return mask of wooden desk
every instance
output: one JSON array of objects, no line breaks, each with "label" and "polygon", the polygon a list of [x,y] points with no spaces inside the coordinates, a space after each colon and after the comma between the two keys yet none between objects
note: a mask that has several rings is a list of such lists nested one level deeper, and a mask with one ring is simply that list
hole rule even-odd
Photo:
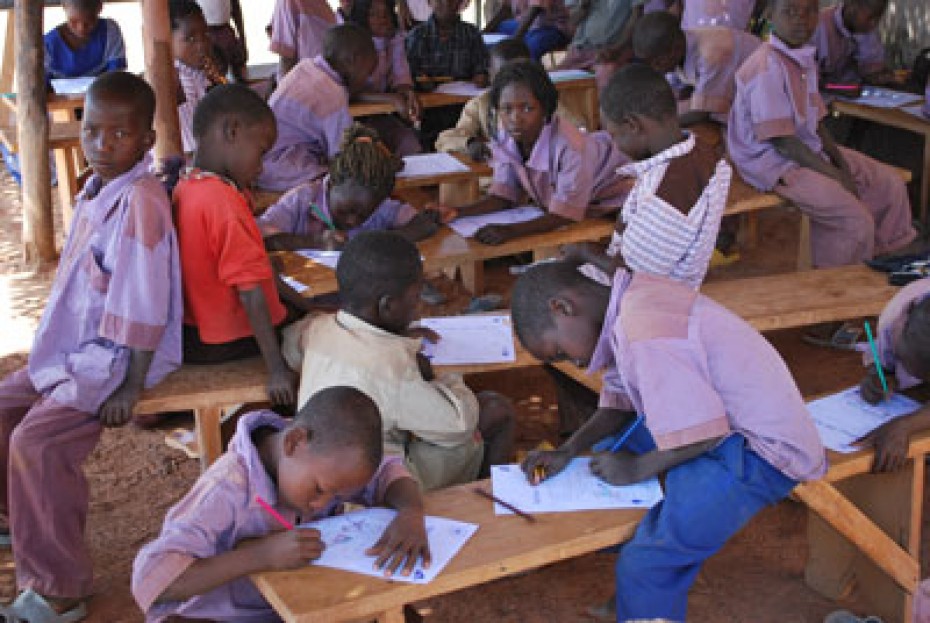
[{"label": "wooden desk", "polygon": [[450,153],[454,157],[467,167],[468,171],[413,177],[397,177],[395,184],[395,192],[402,193],[407,190],[424,187],[439,186],[439,202],[454,207],[463,205],[476,201],[479,196],[479,180],[483,177],[490,177],[494,172],[487,163],[473,161],[467,155],[458,153]]}]

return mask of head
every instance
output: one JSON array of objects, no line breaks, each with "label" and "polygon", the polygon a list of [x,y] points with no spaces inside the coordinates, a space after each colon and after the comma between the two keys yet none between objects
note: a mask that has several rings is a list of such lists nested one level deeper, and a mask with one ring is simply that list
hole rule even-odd
[{"label": "head", "polygon": [[327,202],[336,227],[343,231],[354,229],[364,223],[384,200],[388,198],[394,187],[395,175],[403,162],[382,143],[376,131],[359,123],[355,123],[344,132],[340,149],[330,164]]},{"label": "head", "polygon": [[519,60],[531,60],[531,54],[529,49],[525,42],[521,39],[515,38],[508,38],[499,42],[490,49],[489,77],[492,82],[501,68],[506,64],[512,61]]},{"label": "head", "polygon": [[797,48],[804,46],[812,37],[819,21],[819,0],[772,0],[770,15],[770,22],[774,32],[788,47]]},{"label": "head", "polygon": [[632,40],[633,49],[635,57],[648,65],[657,72],[664,74],[672,71],[683,64],[686,52],[686,41],[684,33],[680,25],[679,18],[667,12],[656,12],[646,14],[636,22]]},{"label": "head", "polygon": [[610,295],[610,290],[579,273],[576,264],[558,261],[538,264],[519,277],[514,286],[511,299],[513,324],[518,337],[525,348],[539,360],[549,363],[567,360],[585,368],[590,361],[600,336],[603,318]]},{"label": "head", "polygon": [[211,51],[212,45],[209,38],[207,23],[201,8],[194,0],[169,0],[169,12],[172,35],[172,48],[175,58],[187,66],[199,69],[203,67]]},{"label": "head", "polygon": [[843,5],[842,12],[843,21],[849,31],[858,34],[872,32],[877,28],[888,6],[888,0],[846,0]]},{"label": "head", "polygon": [[224,176],[235,182],[242,189],[250,187],[261,172],[263,157],[275,143],[277,136],[277,127],[273,113],[264,100],[253,90],[246,86],[230,84],[217,86],[210,90],[197,106],[193,119],[193,132],[197,145],[194,162],[195,166]]},{"label": "head", "polygon": [[362,91],[368,78],[375,70],[377,63],[377,55],[371,35],[366,29],[356,24],[347,23],[334,26],[328,29],[324,37],[323,48],[323,56],[327,62],[342,78],[350,95],[356,95]]},{"label": "head", "polygon": [[281,445],[276,468],[278,493],[282,502],[301,513],[310,516],[324,510],[336,496],[346,496],[362,488],[369,482],[380,465],[383,449],[381,417],[377,406],[370,397],[352,387],[336,386],[321,390],[312,396],[300,410],[292,423],[281,435]]},{"label": "head", "polygon": [[615,73],[600,94],[602,125],[611,135],[618,148],[634,160],[643,160],[668,147],[668,141],[677,139],[680,135],[675,97],[669,85],[663,76],[644,64],[632,64],[622,68]]},{"label": "head", "polygon": [[345,246],[337,266],[336,274],[342,306],[344,310],[386,331],[397,334],[402,334],[417,317],[417,310],[423,282],[423,270],[419,251],[415,245],[398,234],[390,231],[370,231],[360,233]]},{"label": "head", "polygon": [[459,11],[461,4],[461,0],[429,0],[428,3],[432,11],[432,15],[440,25],[449,25],[454,23],[460,19],[459,15]]},{"label": "head", "polygon": [[531,149],[546,124],[550,122],[558,104],[558,93],[546,72],[540,64],[530,60],[518,60],[506,64],[499,70],[491,86],[490,95],[492,113],[507,132],[526,150]]},{"label": "head", "polygon": [[392,37],[399,27],[395,4],[395,0],[354,0],[350,16],[352,22],[359,25],[368,30],[372,37]]},{"label": "head", "polygon": [[61,3],[66,17],[65,25],[71,36],[80,41],[87,41],[96,27],[103,8],[103,0],[65,0]]},{"label": "head", "polygon": [[898,360],[910,374],[924,382],[930,382],[930,296],[918,302],[912,302],[908,310],[907,318],[901,334],[894,345],[895,356]]},{"label": "head", "polygon": [[97,175],[107,182],[127,172],[143,159],[146,152],[154,145],[155,137],[153,126],[155,107],[155,93],[145,80],[127,72],[109,72],[96,79],[87,91],[82,121],[81,144],[86,159]]}]

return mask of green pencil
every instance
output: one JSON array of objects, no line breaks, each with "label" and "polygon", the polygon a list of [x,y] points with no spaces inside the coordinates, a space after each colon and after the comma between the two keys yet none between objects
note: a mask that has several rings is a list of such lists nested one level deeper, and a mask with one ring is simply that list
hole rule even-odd
[{"label": "green pencil", "polygon": [[311,204],[310,208],[313,213],[326,225],[328,229],[332,231],[336,231],[336,227],[330,218],[326,216],[320,208],[315,204]]},{"label": "green pencil", "polygon": [[865,320],[864,326],[877,372],[882,385],[884,395],[888,395],[888,386],[885,378],[878,351],[871,329],[869,322]]}]

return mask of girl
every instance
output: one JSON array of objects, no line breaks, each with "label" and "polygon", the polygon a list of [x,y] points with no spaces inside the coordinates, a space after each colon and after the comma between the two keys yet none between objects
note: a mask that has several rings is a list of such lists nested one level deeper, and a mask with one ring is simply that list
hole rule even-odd
[{"label": "girl", "polygon": [[99,17],[103,7],[102,0],[63,0],[62,5],[67,20],[44,36],[46,79],[59,79],[97,76],[109,71],[123,70],[127,67],[124,41],[116,21]]},{"label": "girl", "polygon": [[630,160],[616,148],[605,132],[584,133],[555,114],[559,94],[540,64],[527,60],[509,63],[499,71],[491,87],[492,128],[497,128],[491,144],[494,175],[488,196],[470,205],[456,209],[455,216],[475,216],[510,208],[530,200],[548,213],[532,221],[509,225],[488,225],[477,231],[476,238],[484,244],[500,244],[515,237],[550,231],[574,221],[615,211],[623,204],[632,184],[618,175],[617,169]]},{"label": "girl", "polygon": [[329,173],[323,178],[300,185],[286,194],[257,220],[269,250],[312,248],[337,248],[360,231],[392,229],[414,242],[432,236],[443,220],[441,210],[424,210],[418,213],[412,206],[390,198],[401,162],[380,142],[376,132],[356,122],[345,131],[340,150],[331,163]]}]

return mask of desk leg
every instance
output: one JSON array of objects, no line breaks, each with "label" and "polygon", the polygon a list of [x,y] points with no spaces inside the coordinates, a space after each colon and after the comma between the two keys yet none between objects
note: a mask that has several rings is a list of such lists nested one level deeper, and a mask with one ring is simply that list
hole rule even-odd
[{"label": "desk leg", "polygon": [[69,230],[73,212],[73,204],[77,183],[77,172],[75,166],[75,161],[70,149],[54,149],[54,156],[58,189],[62,218],[62,233],[66,236]]},{"label": "desk leg", "polygon": [[403,607],[398,607],[393,609],[382,612],[377,619],[377,623],[405,623],[404,611]]},{"label": "desk leg", "polygon": [[463,264],[459,266],[459,271],[463,285],[473,296],[477,296],[481,295],[484,289],[484,262],[480,260]]},{"label": "desk leg", "polygon": [[443,183],[439,185],[439,202],[444,205],[456,207],[468,204],[477,200],[479,195],[479,182],[477,178],[456,182]]},{"label": "desk leg", "polygon": [[194,410],[196,435],[201,455],[201,471],[205,471],[219,457],[222,452],[221,425],[223,410],[221,406]]},{"label": "desk leg", "polygon": [[797,267],[798,271],[809,270],[812,268],[811,239],[811,229],[810,218],[802,212],[800,215],[800,228]]}]

